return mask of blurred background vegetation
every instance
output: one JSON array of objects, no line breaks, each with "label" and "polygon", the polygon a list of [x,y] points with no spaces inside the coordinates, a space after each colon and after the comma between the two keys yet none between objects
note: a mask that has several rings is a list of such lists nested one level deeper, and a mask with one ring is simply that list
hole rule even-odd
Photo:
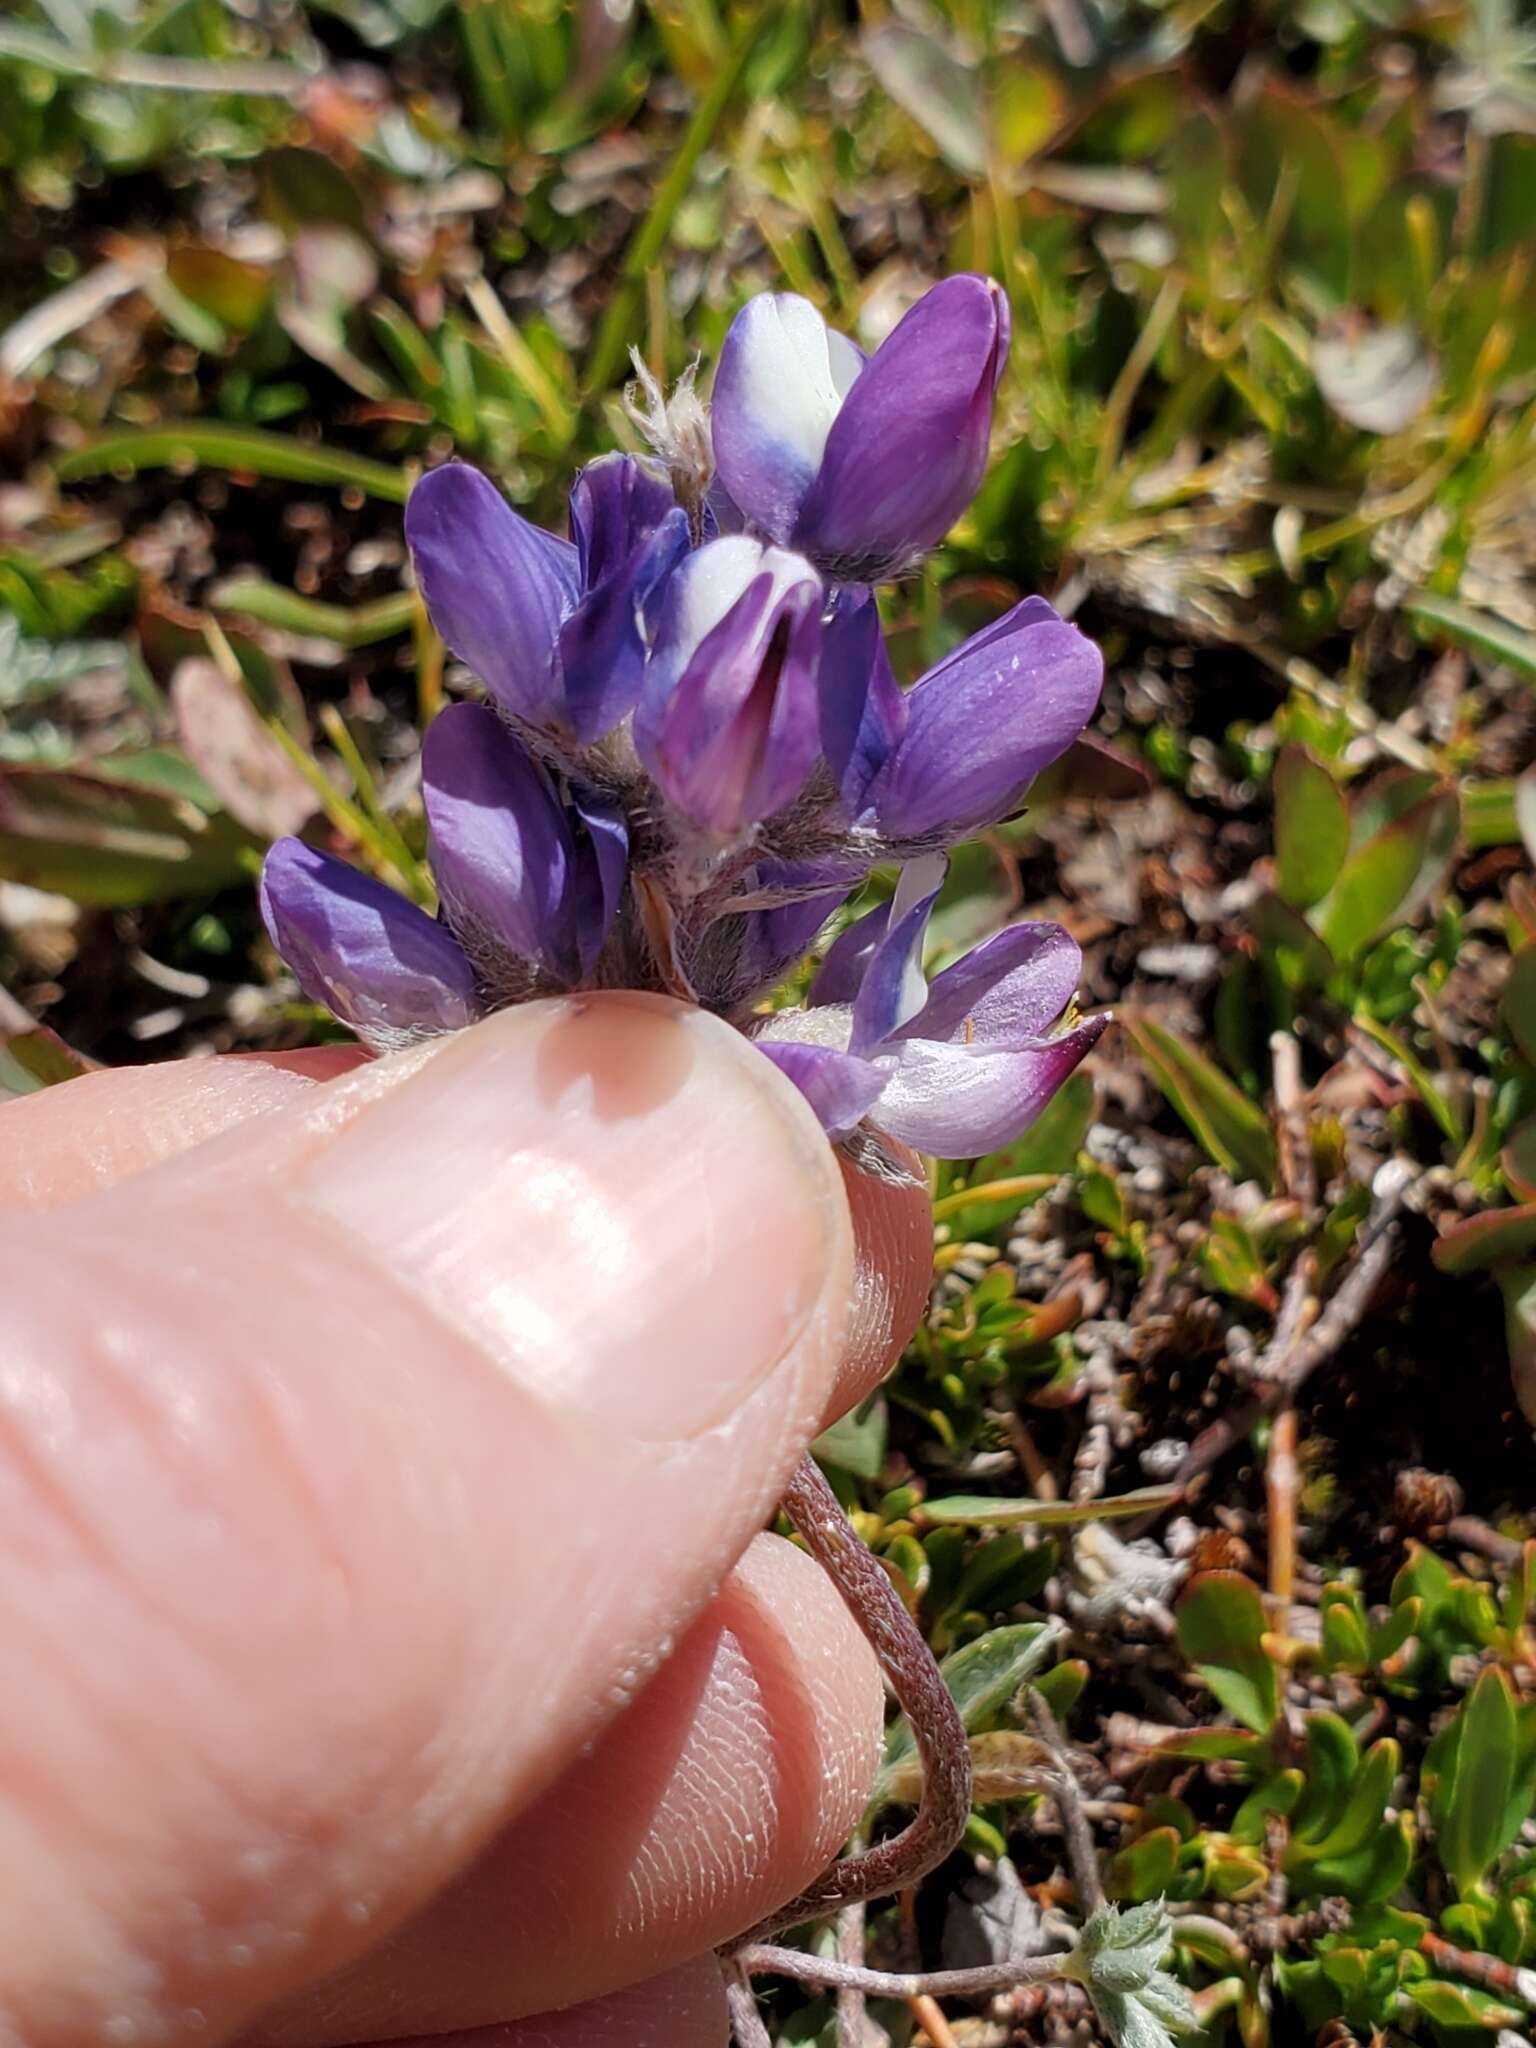
[{"label": "blurred background vegetation", "polygon": [[[1016,320],[988,484],[950,543],[889,604],[894,653],[908,676],[1026,590],[1041,589],[1104,644],[1111,674],[1099,723],[1017,821],[960,854],[933,933],[940,957],[1026,909],[1067,921],[1087,951],[1086,1001],[1117,1003],[1122,1022],[1036,1130],[1003,1156],[938,1173],[932,1312],[887,1392],[822,1442],[824,1463],[942,1655],[976,1740],[982,1797],[965,1850],[916,1900],[870,1916],[870,1959],[1026,1954],[1070,1897],[1061,1789],[1020,1690],[1032,1676],[1053,1705],[1111,1895],[1174,1901],[1178,1960],[1210,2040],[1527,2037],[1536,1989],[1536,1544],[1536,715],[1536,27],[1515,0],[958,0],[902,6],[603,0],[19,0],[0,32],[0,1095],[65,1081],[87,1063],[294,1044],[333,1028],[300,1001],[259,931],[250,883],[269,838],[301,829],[420,895],[419,733],[458,679],[409,586],[398,509],[418,469],[457,451],[555,525],[575,465],[633,437],[617,403],[633,345],[661,375],[710,359],[744,296],[788,285],[872,346],[935,276],[974,267],[1004,282]],[[968,2011],[872,2008],[897,2046],[1083,2038],[1070,1986]],[[784,2044],[838,2039],[830,2006],[786,1990],[775,2017]],[[869,1825],[914,1792],[898,1722]]]}]

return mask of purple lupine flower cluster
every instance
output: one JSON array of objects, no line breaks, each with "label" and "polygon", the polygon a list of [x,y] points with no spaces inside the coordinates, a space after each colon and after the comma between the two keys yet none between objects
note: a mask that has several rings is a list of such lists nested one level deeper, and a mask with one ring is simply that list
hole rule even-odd
[{"label": "purple lupine flower cluster", "polygon": [[[1097,649],[1039,598],[1029,597],[903,690],[888,665],[872,584],[907,571],[963,512],[981,479],[1009,331],[1006,300],[990,281],[963,275],[934,286],[868,359],[800,297],[765,294],[748,301],[725,339],[708,414],[687,375],[669,400],[642,371],[649,456],[607,455],[581,472],[571,496],[569,541],[530,525],[479,471],[454,462],[424,476],[407,503],[405,534],[433,622],[487,693],[440,712],[423,743],[423,792],[438,916],[294,838],[271,848],[261,899],[270,935],[304,990],[378,1048],[461,1026],[496,1006],[563,991],[624,986],[673,993],[736,1022],[798,1086],[835,1140],[872,1126],[938,1156],[976,1157],[1026,1128],[1100,1034],[1104,1017],[1077,1018],[1078,947],[1058,925],[1011,925],[927,983],[922,948],[950,845],[1011,814],[1034,776],[1078,737],[1097,706],[1103,667]],[[845,929],[826,953],[805,1007],[765,1012],[766,1000],[875,865],[899,864],[895,896]]]}]

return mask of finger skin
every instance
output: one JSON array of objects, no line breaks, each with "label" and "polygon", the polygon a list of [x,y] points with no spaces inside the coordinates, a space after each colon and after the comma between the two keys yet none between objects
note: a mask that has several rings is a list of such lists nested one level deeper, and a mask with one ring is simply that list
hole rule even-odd
[{"label": "finger skin", "polygon": [[116,2039],[207,2047],[380,1939],[449,1881],[610,1722],[691,1623],[765,1517],[828,1402],[843,1347],[853,1269],[847,1209],[827,1148],[806,1107],[736,1033],[659,998],[613,995],[522,1007],[426,1051],[372,1064],[66,1211],[15,1216],[0,1243],[0,1616],[10,1678],[0,1693],[0,2032],[42,2048]]},{"label": "finger skin", "polygon": [[292,1105],[311,1088],[355,1069],[368,1057],[359,1047],[335,1046],[278,1054],[233,1055],[94,1072],[7,1103],[0,1110],[0,1208],[53,1207],[102,1190],[128,1175],[172,1157],[252,1117]]},{"label": "finger skin", "polygon": [[729,2022],[719,1970],[713,1957],[701,1957],[661,1978],[590,2004],[510,2024],[450,2033],[390,2040],[389,2048],[728,2048]]},{"label": "finger skin", "polygon": [[820,1874],[858,1822],[877,1760],[884,1704],[874,1656],[824,1574],[804,1552],[765,1534],[752,1545],[716,1599],[632,1708],[438,1900],[350,1970],[254,2028],[246,2048],[332,2048],[404,2029],[430,2033],[538,2012],[602,1993],[724,1943]]},{"label": "finger skin", "polygon": [[[353,1071],[369,1057],[359,1047],[341,1045],[280,1054],[241,1055],[105,1070],[4,1106],[0,1113],[0,1207],[58,1207],[189,1150],[254,1116],[293,1106],[307,1089]],[[907,1154],[912,1177],[903,1184],[879,1179],[839,1159],[855,1235],[855,1280],[847,1348],[825,1412],[827,1424],[856,1404],[892,1369],[923,1311],[931,1281],[930,1199],[916,1155]],[[903,1150],[886,1139],[893,1156]]]}]

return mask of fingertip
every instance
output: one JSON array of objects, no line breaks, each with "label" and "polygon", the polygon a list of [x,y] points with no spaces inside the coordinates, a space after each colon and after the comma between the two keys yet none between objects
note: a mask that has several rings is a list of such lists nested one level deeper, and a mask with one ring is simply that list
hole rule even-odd
[{"label": "fingertip", "polygon": [[906,1175],[871,1172],[840,1153],[838,1160],[853,1228],[855,1255],[853,1294],[847,1345],[824,1419],[829,1423],[858,1403],[893,1369],[924,1312],[933,1280],[933,1231],[931,1199],[918,1157],[887,1139],[883,1142]]},{"label": "fingertip", "polygon": [[599,2000],[542,2016],[484,2028],[377,2043],[373,2048],[724,2048],[729,2038],[729,2020],[719,1963],[707,1954],[659,1977]]}]

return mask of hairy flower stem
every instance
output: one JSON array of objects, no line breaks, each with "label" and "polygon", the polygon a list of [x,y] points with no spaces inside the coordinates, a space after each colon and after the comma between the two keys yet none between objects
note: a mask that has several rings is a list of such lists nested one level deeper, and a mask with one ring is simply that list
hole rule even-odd
[{"label": "hairy flower stem", "polygon": [[823,1918],[852,1902],[880,1897],[917,1882],[952,1851],[964,1831],[972,1797],[972,1768],[965,1727],[928,1646],[883,1568],[855,1533],[838,1500],[809,1455],[795,1471],[783,1499],[784,1510],[834,1584],[872,1646],[895,1695],[911,1724],[924,1771],[921,1803],[909,1826],[897,1835],[839,1861],[794,1900],[743,1937],[748,1943],[807,1920]]},{"label": "hairy flower stem", "polygon": [[772,2048],[772,2041],[767,2026],[759,2009],[746,1970],[734,1958],[722,1958],[720,1966],[724,1982],[727,2006],[735,2048]]},{"label": "hairy flower stem", "polygon": [[746,1973],[779,1975],[823,1988],[857,1989],[868,1996],[903,1999],[977,1996],[1058,1978],[1072,1951],[967,1969],[931,1972],[893,1973],[849,1965],[832,1958],[813,1956],[803,1951],[763,1943],[736,1950],[734,1960]]}]

